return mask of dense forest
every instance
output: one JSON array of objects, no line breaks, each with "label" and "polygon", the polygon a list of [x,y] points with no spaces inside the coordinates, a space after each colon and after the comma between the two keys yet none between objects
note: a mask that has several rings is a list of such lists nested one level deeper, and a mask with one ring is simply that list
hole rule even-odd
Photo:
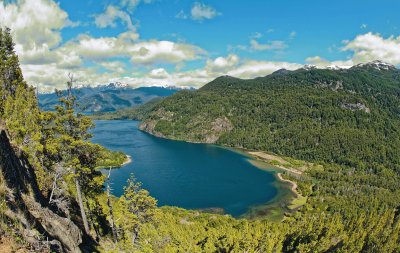
[{"label": "dense forest", "polygon": [[[40,112],[34,89],[24,81],[9,29],[1,29],[0,34],[0,178],[0,248],[6,252],[82,252],[400,252],[400,224],[399,217],[400,197],[398,116],[399,112],[399,74],[394,69],[383,73],[367,68],[349,70],[350,74],[318,70],[298,72],[246,81],[226,77],[220,78],[196,92],[183,91],[154,105],[151,112],[146,110],[147,119],[145,124],[164,136],[180,139],[215,142],[226,145],[271,151],[276,153],[319,163],[323,166],[312,167],[300,177],[285,176],[297,181],[301,194],[308,197],[306,204],[296,212],[287,214],[282,221],[274,222],[260,218],[255,220],[235,219],[228,215],[211,214],[171,207],[157,207],[157,202],[133,177],[128,181],[120,198],[112,197],[106,175],[100,174],[97,168],[114,160],[120,163],[121,153],[114,153],[90,142],[92,121],[75,110],[76,97],[71,93],[61,94],[55,112]],[[74,81],[72,74],[67,83],[67,90],[71,90]]]},{"label": "dense forest", "polygon": [[271,75],[251,80],[242,80],[227,76],[218,78],[197,91],[185,91],[169,97],[158,104],[146,118],[142,127],[151,132],[174,139],[202,142],[210,142],[235,147],[267,151],[308,161],[335,163],[367,171],[373,170],[376,174],[381,166],[400,172],[400,71],[393,67],[386,69],[384,63],[375,62],[341,70],[317,69],[300,69],[296,71],[279,71]]}]

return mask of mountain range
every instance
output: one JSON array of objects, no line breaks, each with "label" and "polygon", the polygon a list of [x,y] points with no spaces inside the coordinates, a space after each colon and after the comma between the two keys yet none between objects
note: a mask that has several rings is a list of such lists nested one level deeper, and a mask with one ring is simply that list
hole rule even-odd
[{"label": "mountain range", "polygon": [[[112,112],[129,107],[135,107],[143,104],[153,99],[165,97],[171,95],[183,88],[171,87],[145,87],[133,88],[125,85],[121,85],[118,83],[112,83],[108,85],[93,87],[84,87],[74,88],[72,91],[76,97],[81,111],[86,114],[106,112]],[[55,93],[42,94],[38,94],[39,105],[42,110],[48,111],[52,111],[59,102],[58,100],[59,96]]]}]

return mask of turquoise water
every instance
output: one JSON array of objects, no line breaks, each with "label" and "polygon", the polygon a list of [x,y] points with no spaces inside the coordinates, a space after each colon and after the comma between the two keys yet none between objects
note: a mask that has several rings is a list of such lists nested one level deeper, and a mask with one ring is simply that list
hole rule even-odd
[{"label": "turquoise water", "polygon": [[149,190],[151,195],[157,199],[159,206],[165,205],[174,206],[190,209],[223,208],[225,212],[234,216],[242,215],[252,206],[263,204],[274,198],[278,193],[273,184],[275,180],[273,174],[259,169],[254,166],[248,161],[248,157],[236,152],[213,145],[203,144],[195,144],[158,138],[137,129],[139,122],[133,121],[119,120],[121,121],[95,121],[96,127],[93,132],[94,136],[92,141],[113,150],[123,151],[132,157],[133,162],[121,168],[111,172],[112,192],[119,197],[123,192],[123,187],[132,172],[141,183],[145,189]]}]

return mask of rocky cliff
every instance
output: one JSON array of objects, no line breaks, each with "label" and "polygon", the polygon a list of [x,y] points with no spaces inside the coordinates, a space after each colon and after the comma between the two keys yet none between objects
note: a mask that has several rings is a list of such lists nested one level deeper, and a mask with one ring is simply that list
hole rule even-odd
[{"label": "rocky cliff", "polygon": [[67,218],[61,217],[51,210],[44,200],[38,187],[33,167],[29,163],[22,151],[19,150],[11,145],[6,129],[0,125],[0,175],[5,194],[4,194],[6,206],[5,215],[5,219],[20,224],[15,232],[24,238],[31,246],[36,251],[44,251],[46,248],[53,252],[81,252],[79,247],[82,242],[81,232],[77,225]]}]

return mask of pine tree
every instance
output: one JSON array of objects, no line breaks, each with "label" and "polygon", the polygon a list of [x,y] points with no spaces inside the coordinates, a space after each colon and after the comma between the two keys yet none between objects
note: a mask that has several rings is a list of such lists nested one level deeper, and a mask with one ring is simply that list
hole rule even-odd
[{"label": "pine tree", "polygon": [[87,117],[75,112],[76,102],[76,97],[72,94],[73,76],[69,75],[70,79],[67,83],[67,93],[64,97],[61,92],[57,92],[60,96],[60,104],[56,108],[56,113],[54,122],[55,128],[54,127],[55,137],[58,145],[57,150],[62,162],[69,172],[69,179],[74,183],[76,194],[76,199],[79,205],[82,219],[86,233],[90,234],[90,229],[84,205],[84,194],[88,195],[97,194],[101,191],[104,181],[104,177],[94,169],[99,158],[101,146],[93,144],[88,141],[91,136],[90,131],[94,126],[92,121]]},{"label": "pine tree", "polygon": [[138,239],[141,226],[146,223],[150,222],[153,218],[156,212],[157,202],[154,198],[150,196],[148,191],[142,188],[141,182],[137,182],[132,174],[129,180],[127,181],[128,185],[124,187],[124,194],[120,198],[117,204],[116,211],[116,215],[117,225],[122,229],[124,236],[127,241],[128,237],[128,234],[130,234],[130,240],[133,246],[135,244],[137,239]]}]

